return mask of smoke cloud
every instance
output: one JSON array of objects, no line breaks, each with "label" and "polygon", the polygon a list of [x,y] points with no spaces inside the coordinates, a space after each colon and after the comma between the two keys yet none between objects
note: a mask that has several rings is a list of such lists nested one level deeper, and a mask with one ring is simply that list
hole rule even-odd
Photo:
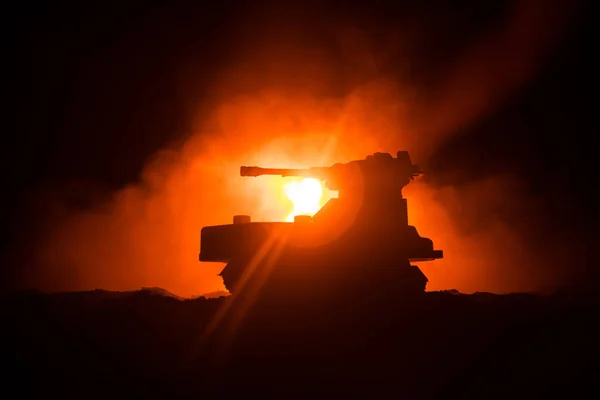
[{"label": "smoke cloud", "polygon": [[[239,178],[239,165],[286,167],[325,165],[363,157],[375,151],[393,152],[406,148],[416,163],[426,163],[429,154],[446,139],[476,123],[507,101],[532,79],[560,37],[568,13],[546,2],[517,2],[504,20],[472,41],[445,64],[442,72],[426,85],[415,84],[406,70],[421,32],[416,27],[400,32],[385,32],[385,37],[399,37],[403,40],[374,43],[373,38],[344,21],[329,29],[326,42],[316,44],[309,33],[283,29],[284,22],[268,24],[264,31],[264,40],[244,42],[244,24],[240,24],[240,43],[236,44],[237,58],[223,70],[210,95],[214,100],[207,112],[192,114],[193,128],[184,144],[158,152],[148,163],[139,181],[103,199],[93,208],[75,212],[57,207],[44,235],[35,248],[35,259],[26,276],[27,286],[48,290],[74,290],[93,289],[130,290],[145,286],[159,286],[184,297],[224,289],[218,275],[223,265],[198,263],[199,231],[205,225],[230,223],[234,214],[251,214],[254,220],[283,220],[291,207],[284,199],[280,178]],[[506,208],[524,210],[532,208],[514,176],[502,175],[458,187],[436,187],[419,180],[406,189],[411,223],[445,252],[445,259],[421,265],[430,279],[429,290],[457,288],[460,292],[538,290],[555,283],[556,275],[535,283],[527,279],[532,270],[525,268],[536,256],[520,242],[521,226],[508,226],[497,210]],[[45,197],[46,207],[52,199]]]}]

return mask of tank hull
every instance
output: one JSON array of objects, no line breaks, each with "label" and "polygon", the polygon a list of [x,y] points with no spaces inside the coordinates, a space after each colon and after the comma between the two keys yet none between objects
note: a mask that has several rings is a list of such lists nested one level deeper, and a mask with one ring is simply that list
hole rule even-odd
[{"label": "tank hull", "polygon": [[399,227],[396,232],[387,232],[383,238],[373,235],[358,235],[347,232],[340,234],[333,232],[322,234],[323,228],[313,223],[304,225],[291,222],[250,222],[250,223],[209,226],[202,228],[201,234],[199,262],[220,262],[227,263],[234,259],[252,256],[264,248],[277,246],[285,248],[287,253],[300,257],[311,254],[316,257],[333,256],[332,251],[339,258],[348,258],[348,253],[361,258],[406,259],[413,262],[428,261],[443,258],[443,251],[433,249],[433,243],[430,239],[421,237],[413,226]]},{"label": "tank hull", "polygon": [[430,239],[420,237],[413,226],[398,227],[398,231],[384,237],[358,235],[350,229],[341,233],[332,231],[325,235],[319,223],[252,222],[207,227],[203,228],[201,234],[201,248],[199,259],[206,262],[223,262],[227,264],[220,274],[228,291],[233,294],[244,292],[256,292],[254,296],[273,296],[286,299],[305,298],[307,294],[324,299],[333,296],[342,297],[372,290],[382,294],[389,289],[393,292],[420,293],[425,291],[427,279],[418,267],[411,265],[410,261],[425,261],[442,258],[442,252],[434,249]]}]

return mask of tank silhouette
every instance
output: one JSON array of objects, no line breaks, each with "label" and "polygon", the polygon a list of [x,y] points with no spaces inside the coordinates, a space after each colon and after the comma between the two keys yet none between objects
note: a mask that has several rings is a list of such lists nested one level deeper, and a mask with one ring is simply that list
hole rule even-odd
[{"label": "tank silhouette", "polygon": [[235,215],[232,224],[203,227],[201,231],[199,261],[204,262],[221,262],[227,264],[220,274],[227,290],[233,295],[252,291],[256,294],[284,294],[289,300],[295,293],[302,298],[307,297],[355,296],[369,292],[424,293],[428,280],[419,268],[409,263],[420,261],[428,261],[443,258],[443,251],[434,249],[432,240],[420,236],[415,227],[408,224],[407,201],[403,196],[402,189],[423,172],[413,164],[407,151],[398,151],[395,159],[390,153],[375,153],[361,160],[335,164],[329,167],[314,167],[303,169],[262,168],[242,166],[239,174],[244,177],[256,177],[264,175],[274,175],[313,178],[323,181],[326,188],[339,192],[337,198],[331,198],[314,216],[304,215],[295,216],[294,222],[253,222],[249,215]]}]

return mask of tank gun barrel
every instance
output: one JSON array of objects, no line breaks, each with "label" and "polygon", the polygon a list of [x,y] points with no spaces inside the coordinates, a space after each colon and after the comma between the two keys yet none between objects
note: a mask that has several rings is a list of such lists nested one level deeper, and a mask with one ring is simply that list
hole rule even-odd
[{"label": "tank gun barrel", "polygon": [[355,160],[345,163],[337,163],[327,167],[287,168],[266,168],[255,166],[240,166],[240,177],[256,177],[266,175],[289,177],[314,178],[326,182],[327,189],[334,190],[348,189],[357,186],[356,182],[363,181],[368,185],[373,186],[404,187],[414,178],[423,173],[417,165],[412,164],[408,152],[400,150],[395,158],[390,153],[375,153],[368,156],[363,160]]},{"label": "tank gun barrel", "polygon": [[256,177],[266,175],[273,175],[285,177],[299,177],[323,179],[323,175],[319,168],[306,168],[302,169],[294,168],[265,168],[254,166],[242,166],[240,169],[240,176],[245,177]]}]

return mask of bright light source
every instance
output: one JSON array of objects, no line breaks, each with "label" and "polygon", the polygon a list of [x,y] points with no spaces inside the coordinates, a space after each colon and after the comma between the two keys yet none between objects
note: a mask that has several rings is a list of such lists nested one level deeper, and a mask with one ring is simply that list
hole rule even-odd
[{"label": "bright light source", "polygon": [[284,185],[284,191],[286,195],[290,200],[294,207],[292,211],[285,220],[289,222],[294,221],[294,216],[299,215],[312,215],[320,209],[321,205],[321,199],[323,195],[323,188],[319,180],[311,178],[305,178],[300,181],[293,181]]}]

